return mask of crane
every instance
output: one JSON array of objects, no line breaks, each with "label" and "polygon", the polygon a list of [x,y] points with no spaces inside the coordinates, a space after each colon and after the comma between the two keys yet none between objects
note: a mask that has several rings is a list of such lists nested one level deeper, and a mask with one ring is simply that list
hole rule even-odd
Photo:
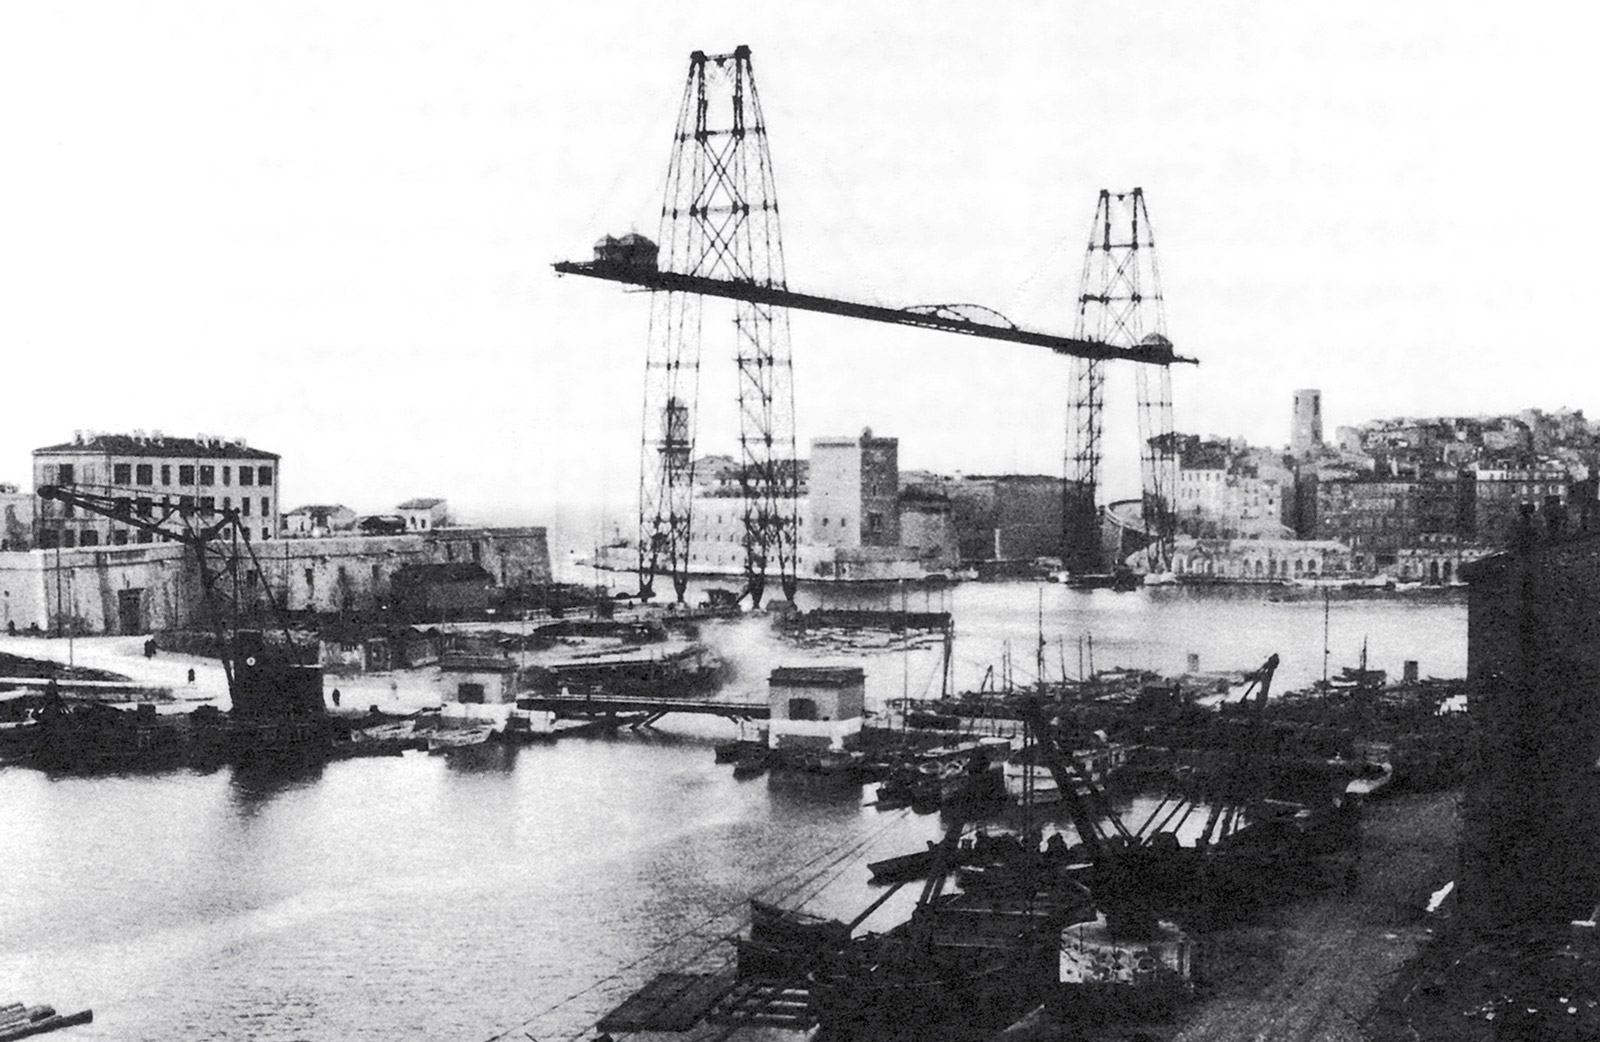
[{"label": "crane", "polygon": [[240,590],[239,563],[244,558],[255,560],[248,527],[242,523],[238,508],[207,508],[182,499],[154,501],[114,487],[41,485],[38,496],[101,516],[166,541],[182,543],[194,555],[208,622],[217,635],[234,716],[259,720],[318,719],[324,716],[321,666],[302,662],[283,613],[265,582],[265,596],[283,634],[282,644],[270,643],[261,629],[239,628],[241,599],[254,599],[254,579],[261,574],[259,564],[245,578],[245,591]]}]

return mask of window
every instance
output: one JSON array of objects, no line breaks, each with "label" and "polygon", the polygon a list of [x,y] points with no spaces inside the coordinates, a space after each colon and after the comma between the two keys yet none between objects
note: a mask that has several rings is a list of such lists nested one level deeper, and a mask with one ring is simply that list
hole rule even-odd
[{"label": "window", "polygon": [[171,470],[170,465],[162,465],[160,477],[162,486],[166,486],[171,484]]},{"label": "window", "polygon": [[261,537],[263,540],[267,540],[271,538],[270,532],[267,527],[263,527],[261,531]]},{"label": "window", "polygon": [[153,542],[153,534],[148,531],[139,531],[136,537],[136,542],[143,544],[147,544]]},{"label": "window", "polygon": [[458,686],[458,702],[464,703],[483,704],[485,695],[485,686],[480,683],[460,682]]},{"label": "window", "polygon": [[210,465],[201,465],[199,468],[199,483],[203,485],[211,485],[215,483],[215,468]]},{"label": "window", "polygon": [[818,719],[816,702],[808,698],[791,698],[788,705],[789,711],[789,719],[797,721],[814,721]]},{"label": "window", "polygon": [[39,532],[39,546],[46,549],[58,546],[59,535],[58,530],[51,528],[41,528]]},{"label": "window", "polygon": [[74,464],[60,464],[58,470],[59,476],[58,483],[64,485],[74,484],[75,478]]},{"label": "window", "polygon": [[874,512],[868,514],[868,528],[870,532],[881,532],[883,529],[883,516],[879,513]]},{"label": "window", "polygon": [[194,497],[189,495],[180,495],[178,498],[178,506],[180,515],[188,515],[193,513],[194,507]]},{"label": "window", "polygon": [[221,468],[222,480],[222,485],[231,485],[232,467],[227,465],[226,465]]},{"label": "window", "polygon": [[222,500],[223,510],[228,511],[232,509],[232,502],[231,497],[224,496]]},{"label": "window", "polygon": [[62,532],[61,545],[66,548],[72,548],[76,546],[76,532],[70,528]]},{"label": "window", "polygon": [[271,515],[270,501],[268,497],[262,497],[260,500],[260,512],[262,517],[267,517]]},{"label": "window", "polygon": [[153,484],[153,466],[149,464],[140,464],[136,466],[136,484],[144,486],[149,486]]},{"label": "window", "polygon": [[193,485],[194,481],[194,474],[195,468],[191,465],[180,465],[178,469],[179,475],[179,484],[183,486]]},{"label": "window", "polygon": [[215,501],[214,497],[207,496],[201,497],[200,502],[201,509],[207,512],[213,512],[215,509]]},{"label": "window", "polygon": [[115,545],[127,545],[128,541],[128,531],[123,529],[119,529],[112,532],[112,543]]},{"label": "window", "polygon": [[99,545],[99,533],[93,530],[86,530],[81,534],[80,543],[81,546],[95,546]]},{"label": "window", "polygon": [[258,468],[257,483],[262,486],[270,486],[272,483],[272,468],[269,466],[263,466]]},{"label": "window", "polygon": [[242,497],[241,502],[242,512],[243,516],[250,516],[251,512],[251,499],[248,497]]},{"label": "window", "polygon": [[118,485],[126,485],[132,483],[132,464],[122,463],[113,464],[113,484]]},{"label": "window", "polygon": [[241,466],[239,470],[239,484],[242,486],[249,486],[253,484],[254,472],[252,468],[245,466]]},{"label": "window", "polygon": [[152,516],[153,508],[153,503],[151,499],[147,497],[141,497],[135,500],[135,509],[139,516],[148,518]]}]

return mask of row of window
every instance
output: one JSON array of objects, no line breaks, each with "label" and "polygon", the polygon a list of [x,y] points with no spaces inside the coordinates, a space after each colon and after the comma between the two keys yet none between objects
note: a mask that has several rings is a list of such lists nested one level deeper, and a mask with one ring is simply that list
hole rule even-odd
[{"label": "row of window", "polygon": [[[1289,577],[1291,561],[1270,559],[1264,561],[1257,559],[1252,562],[1248,560],[1240,562],[1237,574],[1248,577],[1253,573],[1255,577]],[[1176,557],[1173,561],[1174,574],[1226,574],[1228,562],[1198,557],[1192,558]],[[1292,562],[1294,576],[1317,576],[1319,567],[1317,559],[1297,559]]]},{"label": "row of window", "polygon": [[[120,497],[116,502],[122,512],[149,518],[154,516],[155,499],[146,497]],[[211,496],[195,497],[187,494],[175,497],[180,513],[187,514],[197,507],[206,512],[215,512],[217,508],[216,498]],[[260,517],[272,516],[271,498],[263,496],[260,500]],[[252,500],[248,497],[240,497],[240,514],[248,518],[252,513]],[[75,504],[67,503],[63,505],[63,516],[76,517]],[[233,498],[225,495],[222,499],[222,509],[225,513],[233,508]],[[173,504],[171,498],[163,496],[160,502],[163,512],[167,512]]]},{"label": "row of window", "polygon": [[[117,463],[113,465],[113,484],[124,486],[129,485],[150,486],[155,484],[155,464],[142,464]],[[177,468],[179,486],[217,485],[218,468],[214,465],[200,465],[180,464]],[[239,466],[237,470],[238,484],[242,486],[271,486],[273,479],[273,468],[269,466]],[[233,485],[235,467],[223,464],[220,468],[222,486]],[[63,464],[59,467],[61,484],[71,484],[73,480],[73,465]],[[171,486],[172,466],[164,463],[160,468],[160,485]]]},{"label": "row of window", "polygon": [[[87,547],[101,546],[100,534],[97,530],[87,529],[81,532],[69,528],[60,530],[45,528],[39,531],[39,545],[41,549]],[[114,529],[109,533],[107,545],[122,546],[130,543],[147,544],[152,543],[157,539],[152,532],[140,530]],[[270,526],[260,529],[260,538],[266,540],[271,538]],[[172,542],[172,536],[163,534],[159,539],[163,542]]]}]

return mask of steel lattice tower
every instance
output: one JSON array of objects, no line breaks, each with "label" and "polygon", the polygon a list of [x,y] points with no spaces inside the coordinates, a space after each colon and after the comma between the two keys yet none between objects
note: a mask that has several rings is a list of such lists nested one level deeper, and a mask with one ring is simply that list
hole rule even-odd
[{"label": "steel lattice tower", "polygon": [[[692,54],[664,192],[659,238],[661,270],[786,289],[776,193],[766,132],[747,46],[725,55]],[[734,318],[740,423],[740,477],[746,592],[759,607],[770,569],[775,568],[786,599],[795,593],[798,477],[796,469],[792,372],[787,309],[740,300]],[[684,600],[691,538],[702,297],[692,292],[653,293],[644,411],[640,506],[640,593],[651,596],[657,572],[670,571],[678,601]]]},{"label": "steel lattice tower", "polygon": [[[1141,188],[1122,193],[1101,190],[1085,256],[1075,336],[1126,348],[1168,343],[1154,239]],[[1094,507],[1100,469],[1104,371],[1104,360],[1075,357],[1069,406],[1064,503],[1064,551],[1069,569],[1097,571],[1099,559],[1098,515]],[[1151,571],[1165,571],[1169,567],[1175,527],[1176,463],[1169,364],[1139,365],[1137,383],[1140,438],[1143,520],[1149,537],[1148,556]]]}]

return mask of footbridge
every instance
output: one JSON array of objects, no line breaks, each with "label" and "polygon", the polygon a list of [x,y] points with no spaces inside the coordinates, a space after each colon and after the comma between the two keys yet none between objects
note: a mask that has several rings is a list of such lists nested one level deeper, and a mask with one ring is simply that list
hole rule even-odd
[{"label": "footbridge", "polygon": [[516,703],[519,709],[552,712],[556,719],[613,719],[630,718],[626,722],[634,726],[647,726],[672,713],[683,713],[720,716],[741,723],[751,720],[765,720],[771,716],[768,702],[739,702],[720,700],[701,700],[664,697],[617,697],[579,693],[578,694],[526,695],[518,697]]}]

